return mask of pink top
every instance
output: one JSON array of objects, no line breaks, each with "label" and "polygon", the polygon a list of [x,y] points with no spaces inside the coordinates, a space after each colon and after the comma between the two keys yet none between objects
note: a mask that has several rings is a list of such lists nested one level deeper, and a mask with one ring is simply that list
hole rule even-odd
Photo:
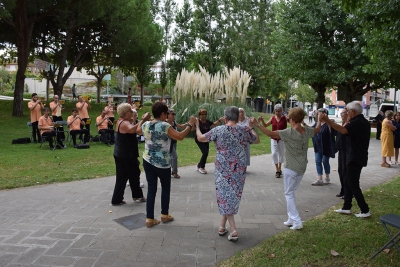
[{"label": "pink top", "polygon": [[68,117],[67,122],[69,125],[69,129],[72,130],[80,130],[81,121],[78,117],[75,121],[73,121],[74,119],[73,115],[72,115]]},{"label": "pink top", "polygon": [[[88,111],[88,104],[86,102],[78,102],[77,104],[76,102],[76,107],[78,110],[78,111],[80,118],[84,119],[85,118],[89,118]],[[83,103],[83,107],[82,104]]]},{"label": "pink top", "polygon": [[[96,118],[96,122],[98,129],[99,132],[102,129],[108,129],[108,121],[109,123],[108,119],[101,117],[103,116],[99,116]],[[103,120],[104,118],[104,122]]]},{"label": "pink top", "polygon": [[58,106],[59,107],[55,108],[59,103],[56,104],[53,100],[53,102],[50,102],[50,107],[52,114],[52,116],[56,116],[57,110],[62,108]]},{"label": "pink top", "polygon": [[[51,126],[54,126],[54,124],[50,117],[45,118],[45,116],[41,116],[39,119],[39,121],[38,125],[40,129],[40,134],[43,134],[45,132],[50,132],[51,130],[52,129],[47,129]],[[44,128],[46,129],[43,129]]]},{"label": "pink top", "polygon": [[[28,101],[28,107],[30,110],[31,121],[32,123],[35,122],[39,121],[39,120],[41,116],[41,105],[39,104],[36,105],[37,102],[34,102],[32,99],[29,103]],[[31,108],[34,107],[33,109]]]}]

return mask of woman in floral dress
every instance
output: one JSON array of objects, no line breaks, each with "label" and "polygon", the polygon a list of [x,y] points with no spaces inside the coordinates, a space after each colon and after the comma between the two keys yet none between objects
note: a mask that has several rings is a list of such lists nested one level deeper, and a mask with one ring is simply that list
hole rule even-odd
[{"label": "woman in floral dress", "polygon": [[[238,126],[239,108],[232,106],[225,108],[224,114],[225,125],[216,127],[203,135],[199,128],[199,121],[196,122],[196,134],[199,142],[207,142],[214,141],[216,148],[215,171],[214,175],[215,179],[217,203],[219,211],[222,216],[219,229],[219,235],[222,236],[228,232],[226,229],[226,222],[228,219],[231,232],[227,239],[231,241],[238,241],[238,236],[234,219],[234,215],[238,213],[239,206],[245,181],[247,164],[245,151],[247,143],[259,143],[260,141],[252,126]],[[250,124],[255,122],[253,117]]]}]

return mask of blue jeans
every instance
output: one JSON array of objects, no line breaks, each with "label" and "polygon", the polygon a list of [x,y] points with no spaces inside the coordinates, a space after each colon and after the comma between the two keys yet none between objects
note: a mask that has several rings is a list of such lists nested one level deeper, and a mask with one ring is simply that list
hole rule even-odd
[{"label": "blue jeans", "polygon": [[161,214],[165,215],[169,215],[170,192],[171,182],[171,168],[159,168],[152,165],[145,160],[143,160],[143,165],[146,176],[147,184],[148,182],[148,187],[146,207],[146,214],[147,212],[146,218],[154,219],[154,209],[155,201],[157,190],[157,186],[158,178],[160,178],[161,188],[162,188],[161,197]]},{"label": "blue jeans", "polygon": [[[317,172],[318,176],[322,176],[323,172],[323,169],[324,166],[325,174],[330,174],[330,170],[329,157],[327,156],[322,155],[322,153],[315,152],[315,160]],[[323,166],[322,168],[322,164]]]}]

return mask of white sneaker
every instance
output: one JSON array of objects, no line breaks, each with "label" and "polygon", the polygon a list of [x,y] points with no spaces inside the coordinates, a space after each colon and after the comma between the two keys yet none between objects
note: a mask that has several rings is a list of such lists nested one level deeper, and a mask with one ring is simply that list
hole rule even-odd
[{"label": "white sneaker", "polygon": [[282,223],[286,226],[292,226],[293,224],[294,223],[290,220],[289,220]]},{"label": "white sneaker", "polygon": [[129,181],[126,183],[126,187],[129,187],[130,186]]},{"label": "white sneaker", "polygon": [[330,183],[330,179],[329,178],[325,178],[324,185],[326,185]]},{"label": "white sneaker", "polygon": [[323,186],[324,184],[325,183],[321,180],[317,180],[317,181],[311,184],[314,186]]},{"label": "white sneaker", "polygon": [[355,214],[356,217],[361,218],[367,218],[371,216],[371,213],[369,212],[365,213],[361,213],[361,211],[359,214]]},{"label": "white sneaker", "polygon": [[201,168],[199,168],[198,171],[203,174],[207,174],[207,171],[205,169]]},{"label": "white sneaker", "polygon": [[289,228],[292,230],[298,230],[303,228],[303,224],[298,224],[300,225],[294,225],[291,227]]},{"label": "white sneaker", "polygon": [[337,209],[339,210],[333,210],[337,213],[344,214],[351,214],[351,211],[349,210]]},{"label": "white sneaker", "polygon": [[144,183],[140,183],[140,188],[144,188]]}]

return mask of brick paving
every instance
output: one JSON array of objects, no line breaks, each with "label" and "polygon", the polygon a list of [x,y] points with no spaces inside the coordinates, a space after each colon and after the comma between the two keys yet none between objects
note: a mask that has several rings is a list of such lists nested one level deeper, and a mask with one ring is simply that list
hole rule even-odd
[{"label": "brick paving", "polygon": [[[167,224],[161,224],[149,229],[144,226],[131,231],[114,220],[125,217],[145,213],[145,203],[133,202],[130,197],[130,191],[127,187],[125,198],[128,203],[122,206],[110,206],[115,177],[110,177],[0,191],[0,266],[145,266],[213,266],[218,262],[233,255],[238,251],[254,246],[263,240],[288,229],[282,223],[286,218],[286,206],[284,197],[282,180],[274,177],[275,173],[270,155],[252,156],[239,212],[236,217],[239,239],[237,243],[229,242],[226,237],[219,237],[217,232],[220,217],[216,204],[213,176],[214,167],[212,163],[207,164],[208,175],[201,174],[192,166],[178,168],[181,179],[172,179],[172,186],[170,211],[176,220]],[[297,194],[297,204],[303,220],[307,220],[340,203],[340,199],[334,196],[339,192],[339,179],[337,173],[337,159],[331,159],[332,171],[330,185],[316,187],[310,185],[316,178],[313,148],[308,151],[309,164]],[[364,190],[399,175],[400,166],[389,168],[380,168],[380,141],[371,138],[369,153],[369,163],[362,173],[361,185]],[[160,190],[156,200],[155,214],[160,214]],[[353,212],[358,212],[358,207],[354,204]],[[146,181],[143,172],[141,181]],[[370,207],[373,215],[375,207]],[[148,192],[145,186],[144,193]]]}]

